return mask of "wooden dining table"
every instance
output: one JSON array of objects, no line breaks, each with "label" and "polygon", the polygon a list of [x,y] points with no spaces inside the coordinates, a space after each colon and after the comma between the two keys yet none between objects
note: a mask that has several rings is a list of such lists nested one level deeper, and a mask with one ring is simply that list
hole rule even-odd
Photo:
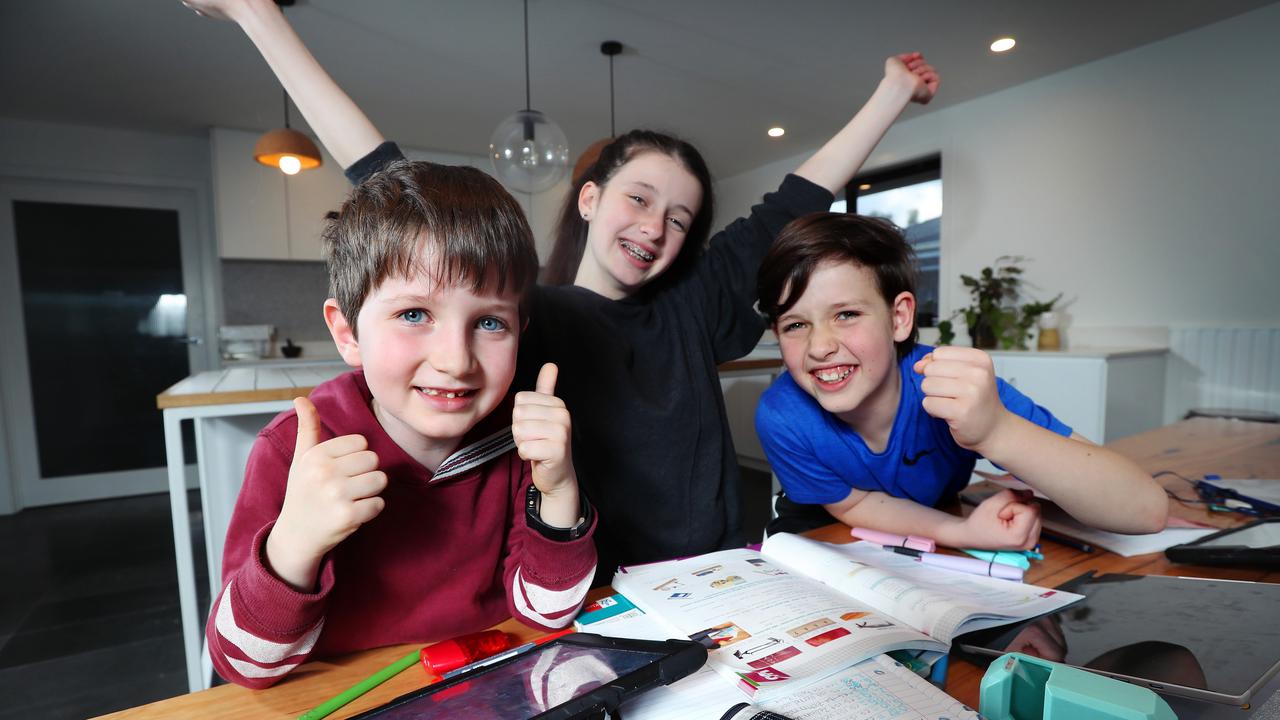
[{"label": "wooden dining table", "polygon": [[[305,663],[272,688],[254,691],[233,685],[224,685],[117,712],[106,717],[139,720],[145,718],[294,718],[415,649],[416,645],[396,645]],[[1227,478],[1255,478],[1280,479],[1280,425],[1211,418],[1195,418],[1107,444],[1152,473],[1167,471],[1192,479],[1214,474]],[[1033,563],[1024,580],[1035,585],[1055,586],[1089,571],[1149,575],[1173,575],[1280,583],[1280,572],[1246,567],[1234,568],[1174,564],[1160,552],[1126,558],[1106,551],[1083,552],[1048,540],[1041,543],[1045,560]],[[335,719],[350,717],[425,685],[432,678],[420,665],[404,671],[330,716]],[[973,708],[978,706],[980,682],[986,668],[955,657],[949,664],[945,691]],[[1240,525],[1249,518],[1233,513],[1212,512],[1199,505],[1187,505],[1171,499],[1171,514],[1215,526]],[[815,539],[837,543],[850,542],[847,526],[834,524],[806,533]],[[1184,498],[1190,495],[1188,483],[1171,474],[1157,478],[1174,494]],[[529,641],[540,633],[509,619],[498,627]],[[589,600],[612,593],[611,587],[594,588]]]}]

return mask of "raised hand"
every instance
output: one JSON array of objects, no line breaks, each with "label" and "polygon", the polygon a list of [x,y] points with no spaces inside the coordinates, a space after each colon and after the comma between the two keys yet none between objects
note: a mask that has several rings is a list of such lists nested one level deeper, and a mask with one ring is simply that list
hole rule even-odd
[{"label": "raised hand", "polygon": [[221,20],[236,21],[237,15],[243,8],[249,0],[182,0],[182,4],[189,9],[204,17]]},{"label": "raised hand", "polygon": [[294,404],[298,422],[298,433],[282,510],[267,542],[267,555],[274,571],[282,579],[300,588],[308,588],[314,584],[316,571],[323,556],[384,509],[385,501],[379,495],[387,484],[387,476],[378,469],[378,456],[367,448],[367,439],[360,435],[348,435],[320,442],[320,416],[308,398],[296,398]]},{"label": "raised hand", "polygon": [[1031,501],[1031,492],[1005,489],[983,501],[962,521],[963,539],[966,547],[994,550],[1024,550],[1033,548],[1038,541],[1041,525],[1039,506]]},{"label": "raised hand", "polygon": [[926,395],[921,405],[929,415],[946,421],[955,440],[960,446],[987,455],[981,447],[991,438],[1008,413],[999,398],[992,360],[985,352],[971,348],[944,346],[936,348],[915,363],[914,371],[925,376],[920,387]]},{"label": "raised hand", "polygon": [[885,80],[894,83],[899,83],[912,89],[911,100],[920,104],[928,104],[935,96],[940,83],[940,77],[919,51],[889,57],[885,63]]},{"label": "raised hand", "polygon": [[571,489],[576,492],[577,487],[571,452],[571,417],[563,401],[554,395],[558,372],[557,365],[549,363],[542,366],[535,385],[535,391],[523,391],[516,395],[512,415],[512,430],[519,456],[530,463],[533,483],[546,498]]}]

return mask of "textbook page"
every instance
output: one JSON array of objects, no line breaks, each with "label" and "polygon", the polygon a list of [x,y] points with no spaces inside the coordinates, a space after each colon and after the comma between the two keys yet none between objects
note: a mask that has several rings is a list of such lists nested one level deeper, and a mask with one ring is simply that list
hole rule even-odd
[{"label": "textbook page", "polygon": [[1054,611],[1083,598],[1078,594],[924,565],[909,557],[891,553],[872,543],[860,542],[838,545],[820,542],[788,533],[777,533],[765,541],[761,552],[768,558],[774,558],[865,603],[882,614],[892,616],[948,645],[957,634],[1000,625]]},{"label": "textbook page", "polygon": [[800,720],[981,720],[978,713],[934,686],[887,655],[880,655],[807,687],[801,692],[757,703],[758,707]]},{"label": "textbook page", "polygon": [[612,586],[650,616],[657,618],[681,635],[710,646],[708,664],[757,701],[785,693],[878,654],[895,649],[946,650],[945,646],[837,591],[750,550],[736,549],[675,561],[625,568],[615,575]]}]

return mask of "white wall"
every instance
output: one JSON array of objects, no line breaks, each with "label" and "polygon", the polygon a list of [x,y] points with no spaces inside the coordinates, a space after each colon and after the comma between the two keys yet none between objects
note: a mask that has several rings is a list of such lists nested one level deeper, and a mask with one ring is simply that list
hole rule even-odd
[{"label": "white wall", "polygon": [[[942,277],[956,280],[940,289],[944,313],[967,299],[957,275],[971,273],[1005,253],[1030,256],[1027,276],[1043,298],[1063,291],[1069,300],[1067,338],[1141,345],[1180,325],[1272,325],[1280,323],[1280,128],[1280,84],[1273,76],[1280,63],[1280,5],[1273,6],[901,123],[890,132],[866,167],[871,168],[941,151],[944,183]],[[719,182],[720,226],[746,209],[812,151]],[[1000,61],[1017,62],[1016,53]]]}]

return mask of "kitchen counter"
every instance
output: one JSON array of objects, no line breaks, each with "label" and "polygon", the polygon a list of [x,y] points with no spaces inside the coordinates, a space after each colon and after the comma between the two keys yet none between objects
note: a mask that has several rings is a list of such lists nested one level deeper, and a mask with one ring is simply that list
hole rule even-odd
[{"label": "kitchen counter", "polygon": [[267,365],[236,366],[195,374],[177,383],[158,395],[156,400],[158,409],[287,400],[306,395],[316,386],[337,376],[350,368],[341,361],[274,363]]}]

